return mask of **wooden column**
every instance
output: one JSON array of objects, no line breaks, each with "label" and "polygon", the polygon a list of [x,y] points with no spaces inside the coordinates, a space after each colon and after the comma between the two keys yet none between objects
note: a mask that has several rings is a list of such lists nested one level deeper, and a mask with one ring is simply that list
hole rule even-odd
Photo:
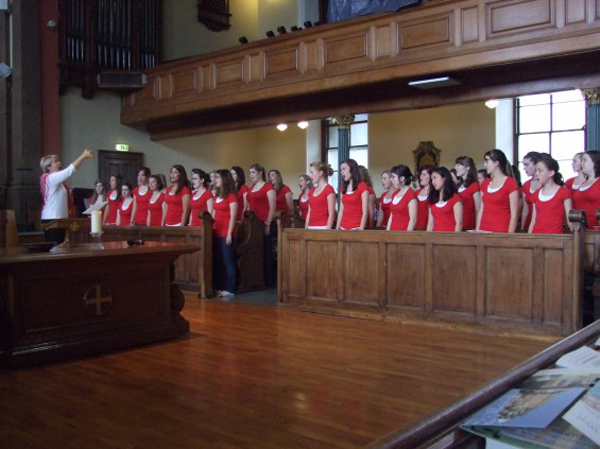
[{"label": "wooden column", "polygon": [[583,91],[587,105],[587,120],[586,127],[587,131],[586,146],[586,150],[600,150],[600,87],[590,89],[583,89]]},{"label": "wooden column", "polygon": [[9,83],[3,83],[5,91],[3,105],[5,115],[2,126],[7,126],[6,143],[0,144],[3,148],[1,154],[7,158],[5,183],[7,208],[15,209],[17,223],[27,221],[27,210],[39,208],[41,200],[39,190],[39,166],[42,144],[42,133],[40,49],[40,18],[39,1],[13,0],[11,5],[12,27],[8,43],[11,55],[12,74]]},{"label": "wooden column", "polygon": [[[8,178],[9,155],[10,147],[9,129],[10,89],[10,78],[4,78],[0,77],[0,209],[6,209],[6,202]],[[0,61],[10,65],[10,43],[9,16],[5,13],[0,13]]]},{"label": "wooden column", "polygon": [[[337,117],[333,119],[334,124],[338,127],[338,161],[340,165],[344,161],[349,158],[350,134],[350,127],[356,117],[352,115]],[[343,180],[340,174],[339,179],[338,191],[341,192],[341,188],[343,184]],[[339,195],[338,200],[342,197]]]}]

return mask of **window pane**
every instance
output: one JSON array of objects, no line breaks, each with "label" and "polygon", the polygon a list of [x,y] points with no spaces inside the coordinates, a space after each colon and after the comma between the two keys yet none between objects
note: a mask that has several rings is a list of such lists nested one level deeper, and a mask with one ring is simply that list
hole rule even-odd
[{"label": "window pane", "polygon": [[550,105],[531,106],[519,108],[519,129],[520,133],[524,133],[546,131],[550,131]]},{"label": "window pane", "polygon": [[335,171],[339,170],[338,151],[339,150],[328,150],[328,158],[327,163],[330,164],[334,171]]},{"label": "window pane", "polygon": [[518,140],[519,156],[519,162],[522,160],[524,155],[531,151],[542,152],[549,152],[549,133],[541,133],[539,134],[520,135]]},{"label": "window pane", "polygon": [[584,131],[572,131],[568,132],[552,133],[552,157],[557,160],[562,159],[570,161],[576,153],[584,151],[585,146],[584,135]]},{"label": "window pane", "polygon": [[355,122],[362,121],[366,121],[368,118],[368,114],[356,114],[355,117]]},{"label": "window pane", "polygon": [[368,123],[361,123],[359,124],[355,124],[351,125],[350,134],[350,146],[360,146],[368,144]]},{"label": "window pane", "polygon": [[553,130],[582,129],[585,124],[585,104],[582,100],[581,102],[573,102],[561,103],[553,105],[553,115],[552,119],[553,123]]},{"label": "window pane", "polygon": [[357,165],[362,165],[368,168],[368,149],[363,147],[364,148],[351,148],[350,151],[350,158],[354,159],[359,164]]},{"label": "window pane", "polygon": [[328,127],[328,146],[329,148],[334,147],[338,147],[338,128],[336,127]]},{"label": "window pane", "polygon": [[555,103],[565,102],[572,101],[583,101],[583,96],[581,90],[569,90],[571,91],[558,92],[552,94],[552,101]]},{"label": "window pane", "polygon": [[328,183],[334,188],[336,192],[338,192],[339,186],[339,172],[336,171],[335,173],[328,178]]},{"label": "window pane", "polygon": [[560,169],[560,173],[562,174],[565,181],[570,178],[574,177],[576,174],[572,169],[572,161],[571,159],[565,160],[556,160],[559,164]]},{"label": "window pane", "polygon": [[550,94],[540,94],[536,95],[531,95],[527,96],[519,97],[519,106],[526,106],[535,105],[546,104],[550,103]]}]

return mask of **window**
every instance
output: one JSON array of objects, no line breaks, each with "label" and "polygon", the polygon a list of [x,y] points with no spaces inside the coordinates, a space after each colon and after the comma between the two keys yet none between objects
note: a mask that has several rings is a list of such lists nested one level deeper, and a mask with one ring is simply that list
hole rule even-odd
[{"label": "window", "polygon": [[542,94],[519,97],[516,102],[517,114],[517,144],[519,168],[523,182],[527,177],[523,170],[521,161],[528,152],[533,151],[549,153],[559,164],[561,173],[565,180],[576,175],[571,168],[571,161],[574,154],[585,150],[585,138],[586,106],[581,90],[572,90],[547,94]]},{"label": "window", "polygon": [[[368,168],[368,114],[357,114],[354,121],[350,127],[349,134],[350,158],[355,159],[359,165],[362,165]],[[334,174],[329,178],[329,182],[337,191],[339,184],[339,166],[342,161],[339,160],[338,126],[334,125],[332,119],[326,121],[326,131],[325,135],[326,149],[326,161],[333,168]]]}]

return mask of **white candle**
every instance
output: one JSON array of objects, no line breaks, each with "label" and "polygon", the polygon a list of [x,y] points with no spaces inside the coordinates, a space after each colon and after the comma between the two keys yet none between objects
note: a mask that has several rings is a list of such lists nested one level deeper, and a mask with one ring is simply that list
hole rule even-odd
[{"label": "white candle", "polygon": [[95,210],[97,211],[92,211],[91,216],[91,232],[94,233],[100,233],[102,230],[102,211],[100,210]]}]

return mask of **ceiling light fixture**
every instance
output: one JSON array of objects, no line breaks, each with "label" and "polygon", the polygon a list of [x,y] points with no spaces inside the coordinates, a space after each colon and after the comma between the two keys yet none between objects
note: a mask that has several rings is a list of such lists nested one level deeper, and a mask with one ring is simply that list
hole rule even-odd
[{"label": "ceiling light fixture", "polygon": [[300,129],[304,130],[304,129],[308,128],[309,124],[307,121],[299,121],[297,125]]},{"label": "ceiling light fixture", "polygon": [[442,77],[431,78],[425,79],[412,81],[408,82],[409,86],[421,89],[430,89],[449,86],[458,85],[462,84],[461,82],[448,76],[444,76]]},{"label": "ceiling light fixture", "polygon": [[499,104],[499,100],[493,99],[492,99],[485,102],[485,106],[491,109],[495,109]]},{"label": "ceiling light fixture", "polygon": [[286,130],[288,127],[288,125],[284,123],[281,123],[276,126],[278,130],[282,132]]}]

